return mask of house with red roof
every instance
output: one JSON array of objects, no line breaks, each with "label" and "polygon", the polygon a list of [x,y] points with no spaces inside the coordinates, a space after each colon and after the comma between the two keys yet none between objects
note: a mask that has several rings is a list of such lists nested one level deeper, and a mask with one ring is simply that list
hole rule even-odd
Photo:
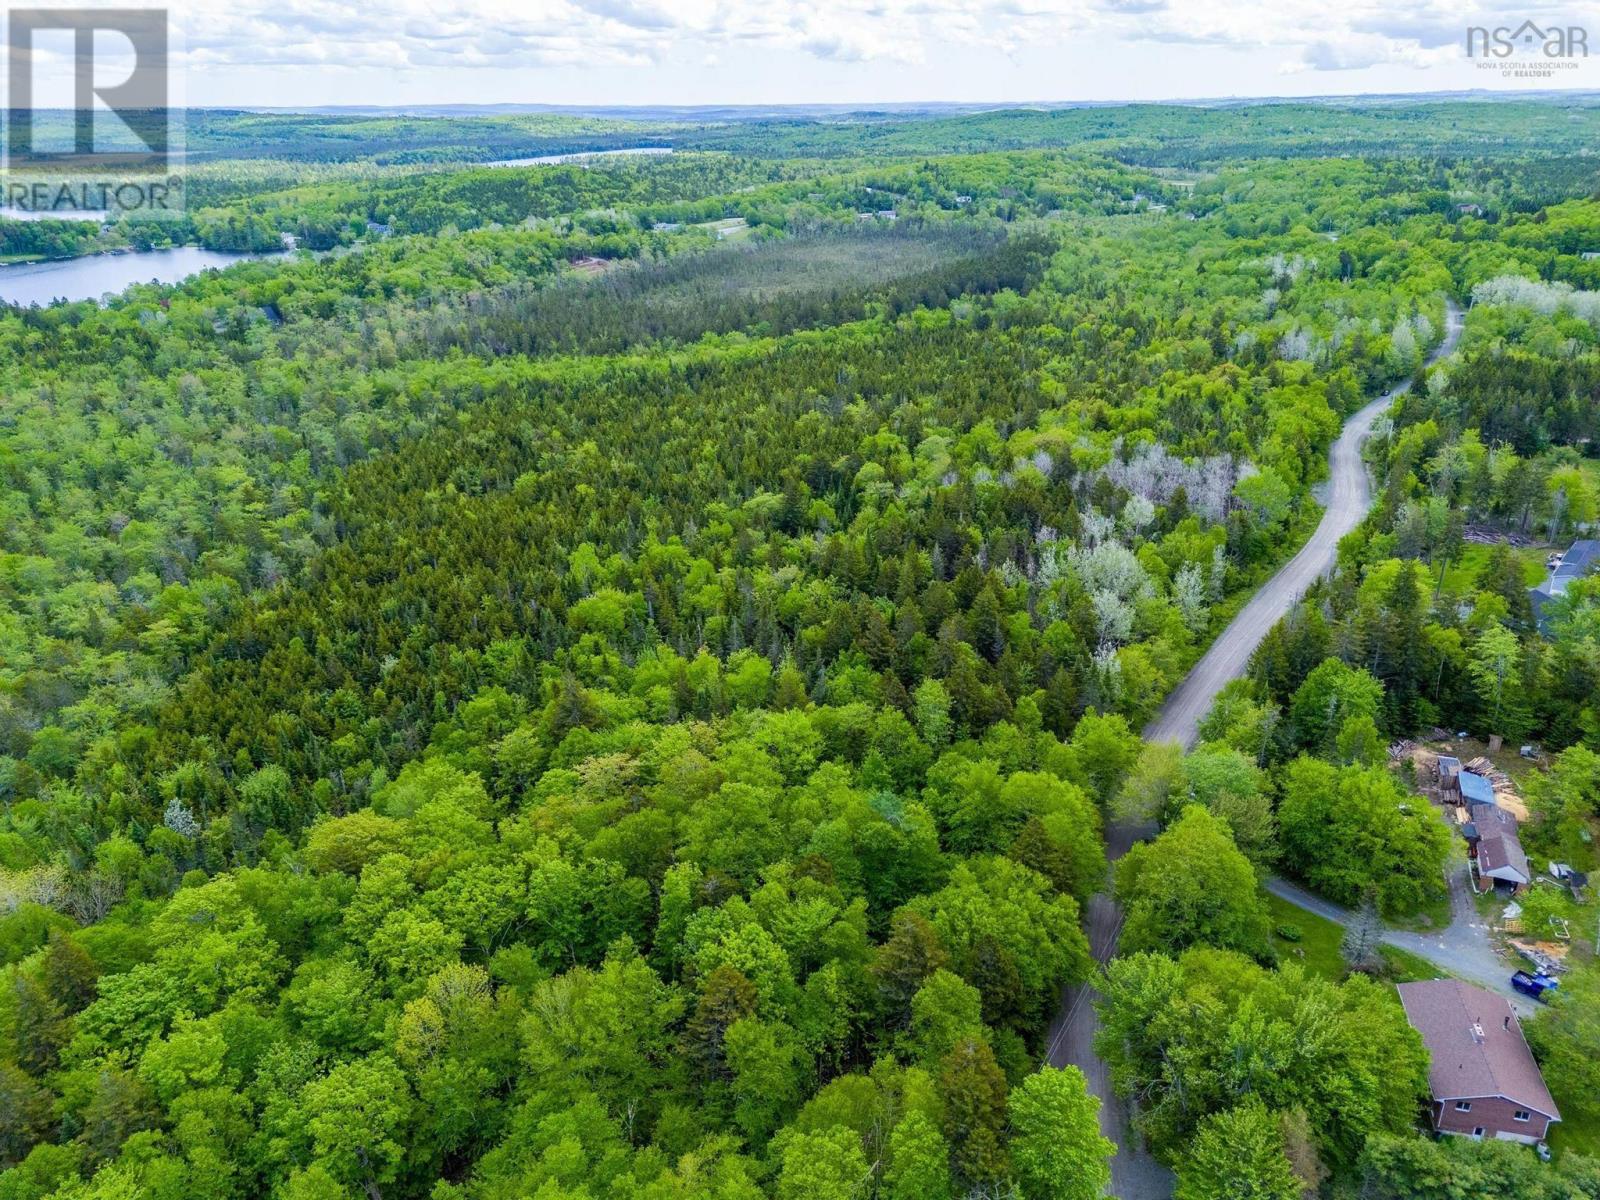
[{"label": "house with red roof", "polygon": [[1399,984],[1397,989],[1409,1023],[1417,1030],[1430,1054],[1429,1077],[1433,1128],[1441,1134],[1509,1140],[1532,1144],[1544,1141],[1550,1125],[1561,1118],[1524,1037],[1515,1014],[1505,998],[1457,980],[1431,980]]}]

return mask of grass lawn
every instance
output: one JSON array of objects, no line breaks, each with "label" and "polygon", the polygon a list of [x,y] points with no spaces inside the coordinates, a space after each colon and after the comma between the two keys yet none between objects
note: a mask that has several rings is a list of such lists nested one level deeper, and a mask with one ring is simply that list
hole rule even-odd
[{"label": "grass lawn", "polygon": [[[1444,589],[1459,594],[1475,588],[1477,579],[1490,554],[1491,546],[1478,543],[1463,543],[1461,557],[1445,571]],[[1524,579],[1529,588],[1543,581],[1547,573],[1545,563],[1550,551],[1547,547],[1512,548],[1512,553],[1522,561]]]},{"label": "grass lawn", "polygon": [[710,230],[722,241],[740,241],[749,238],[753,231],[744,218],[723,218],[711,221],[698,223],[695,227]]},{"label": "grass lawn", "polygon": [[[1273,929],[1271,940],[1283,963],[1298,962],[1310,972],[1334,980],[1341,980],[1347,972],[1339,949],[1343,934],[1343,928],[1331,921],[1304,910],[1270,893],[1267,897]],[[1278,936],[1278,926],[1291,925],[1301,930],[1301,940],[1293,941]]]},{"label": "grass lawn", "polygon": [[1497,927],[1507,903],[1498,893],[1491,889],[1483,892],[1473,892],[1473,902],[1479,917],[1492,927]]},{"label": "grass lawn", "polygon": [[[1312,973],[1337,982],[1348,974],[1340,949],[1344,929],[1336,923],[1304,910],[1274,895],[1267,896],[1273,929],[1271,943],[1284,963],[1298,963]],[[1394,947],[1383,946],[1380,951],[1386,966],[1385,976],[1397,982],[1437,978],[1445,974],[1443,970],[1417,955]],[[1281,925],[1293,925],[1300,930],[1301,936],[1298,942],[1283,938],[1276,931]]]},{"label": "grass lawn", "polygon": [[1412,931],[1425,931],[1445,928],[1451,923],[1452,915],[1451,902],[1448,893],[1431,902],[1419,912],[1406,917],[1389,920],[1387,923],[1395,927]]},{"label": "grass lawn", "polygon": [[1393,946],[1384,946],[1380,949],[1387,966],[1387,976],[1395,982],[1437,979],[1449,975],[1443,968],[1411,952]]},{"label": "grass lawn", "polygon": [[[1558,1155],[1568,1152],[1600,1157],[1600,1122],[1592,1119],[1577,1119],[1569,1115],[1552,1127],[1547,1138],[1552,1149]],[[1557,1105],[1565,1114],[1569,1109],[1563,1105],[1560,1097],[1555,1097]]]}]

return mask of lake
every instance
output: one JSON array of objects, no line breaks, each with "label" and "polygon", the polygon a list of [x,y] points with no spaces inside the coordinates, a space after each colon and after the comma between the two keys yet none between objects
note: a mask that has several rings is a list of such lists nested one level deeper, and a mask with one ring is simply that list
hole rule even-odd
[{"label": "lake", "polygon": [[628,148],[568,153],[491,161],[477,165],[492,167],[516,167],[555,164],[599,157],[646,155],[669,155],[674,152],[671,147],[636,147]]},{"label": "lake", "polygon": [[149,282],[176,283],[209,268],[225,267],[241,261],[278,255],[225,253],[196,247],[179,247],[149,251],[90,255],[77,258],[0,266],[0,302],[25,306],[33,304],[47,305],[54,300],[98,300],[107,293],[118,293],[132,284]]}]

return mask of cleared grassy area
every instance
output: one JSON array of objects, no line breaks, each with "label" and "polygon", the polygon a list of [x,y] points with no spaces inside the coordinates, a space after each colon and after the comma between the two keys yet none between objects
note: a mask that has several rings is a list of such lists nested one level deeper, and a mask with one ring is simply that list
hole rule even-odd
[{"label": "cleared grassy area", "polygon": [[[1302,909],[1276,896],[1268,895],[1268,901],[1273,927],[1272,944],[1283,963],[1297,962],[1310,972],[1335,981],[1342,980],[1348,973],[1340,948],[1344,930],[1336,923]],[[1385,946],[1380,949],[1385,965],[1385,976],[1397,982],[1437,978],[1447,973],[1418,955],[1393,947]],[[1278,927],[1286,925],[1297,927],[1301,935],[1298,941],[1280,937]]]},{"label": "cleared grassy area", "polygon": [[725,218],[706,222],[696,223],[693,227],[711,231],[720,241],[740,241],[748,239],[753,231],[744,218]]},{"label": "cleared grassy area", "polygon": [[1431,901],[1418,912],[1389,920],[1389,924],[1397,928],[1417,932],[1424,932],[1447,927],[1451,922],[1453,916],[1450,897],[1446,894]]},{"label": "cleared grassy area", "polygon": [[[1474,589],[1493,547],[1478,543],[1464,543],[1460,558],[1445,571],[1443,590],[1459,593]],[[1522,563],[1524,580],[1529,587],[1537,585],[1547,574],[1545,563],[1550,551],[1543,547],[1512,548],[1512,552]]]},{"label": "cleared grassy area", "polygon": [[1387,966],[1387,976],[1395,982],[1405,982],[1445,977],[1448,973],[1435,964],[1411,952],[1391,946],[1385,946],[1380,949]]},{"label": "cleared grassy area", "polygon": [[[1273,925],[1272,944],[1283,963],[1297,962],[1311,972],[1333,980],[1343,979],[1347,968],[1339,949],[1343,934],[1342,927],[1331,921],[1303,910],[1277,896],[1269,894],[1267,898]],[[1297,941],[1281,937],[1277,929],[1283,926],[1292,926],[1300,931],[1302,937]]]}]

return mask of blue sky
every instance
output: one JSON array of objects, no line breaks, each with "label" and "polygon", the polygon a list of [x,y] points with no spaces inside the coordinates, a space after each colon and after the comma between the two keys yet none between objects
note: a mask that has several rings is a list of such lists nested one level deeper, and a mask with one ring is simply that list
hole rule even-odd
[{"label": "blue sky", "polygon": [[1525,20],[1590,28],[1600,61],[1600,1],[1575,5],[1530,4],[1509,10],[1476,0],[1454,3],[1197,0],[766,0],[535,0],[512,2],[384,0],[358,4],[305,0],[203,0],[174,7],[187,47],[186,89],[189,103],[270,105],[446,103],[664,104],[930,101],[1003,102],[1145,99],[1600,86],[1600,68],[1583,59],[1543,81],[1511,76],[1468,60],[1464,46],[1468,25],[1519,25]]}]

